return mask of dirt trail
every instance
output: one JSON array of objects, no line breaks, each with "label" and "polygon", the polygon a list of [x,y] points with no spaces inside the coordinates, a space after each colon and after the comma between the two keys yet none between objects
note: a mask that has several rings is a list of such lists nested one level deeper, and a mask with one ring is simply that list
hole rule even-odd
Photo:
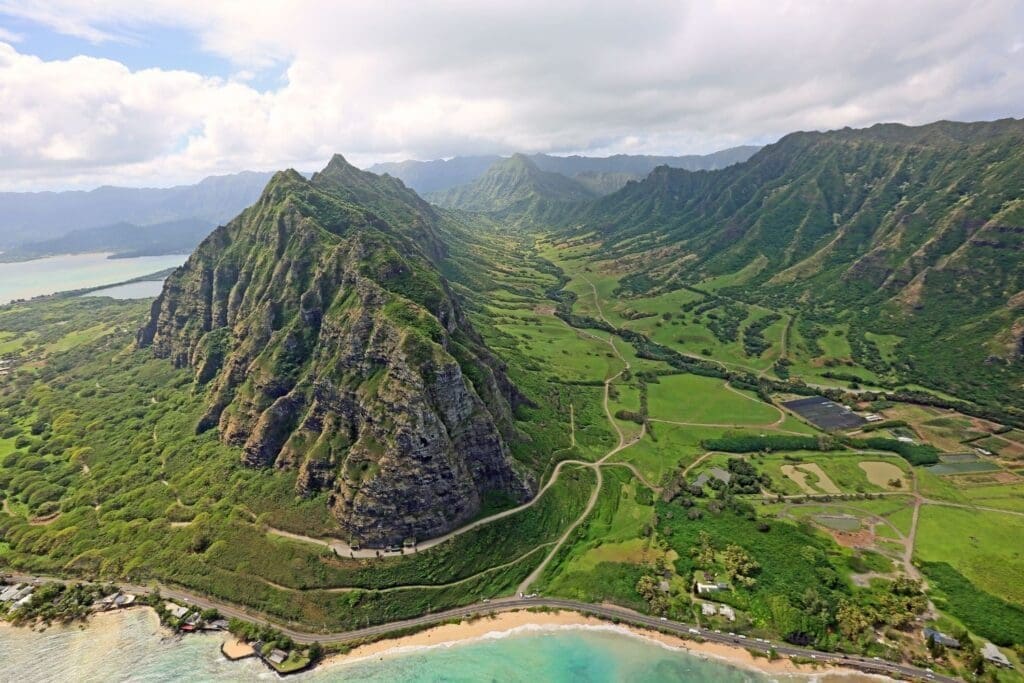
[{"label": "dirt trail", "polygon": [[[544,559],[518,587],[518,592],[522,594],[527,592],[529,588],[542,573],[573,532],[583,523],[592,511],[599,497],[603,482],[602,468],[611,457],[639,441],[645,433],[645,427],[642,427],[640,433],[631,439],[628,439],[615,419],[610,409],[610,389],[613,382],[631,368],[630,364],[621,353],[616,345],[614,336],[609,336],[607,341],[616,357],[623,363],[624,368],[604,381],[603,407],[606,417],[618,436],[618,444],[597,461],[589,466],[594,470],[596,477],[596,485],[582,513],[557,541],[551,551]],[[604,315],[596,288],[592,282],[584,276],[583,278],[590,285],[599,318],[609,325],[613,325]]]}]

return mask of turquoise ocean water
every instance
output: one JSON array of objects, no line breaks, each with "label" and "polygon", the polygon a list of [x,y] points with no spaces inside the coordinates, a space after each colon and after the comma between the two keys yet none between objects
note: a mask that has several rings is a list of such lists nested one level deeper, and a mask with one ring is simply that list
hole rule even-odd
[{"label": "turquoise ocean water", "polygon": [[[307,674],[287,678],[292,681],[354,681],[380,683],[422,683],[438,681],[560,683],[581,681],[647,683],[674,681],[758,682],[772,680],[766,676],[731,667],[612,630],[561,628],[554,630],[527,630],[455,644],[374,656],[361,661],[330,663]],[[115,615],[106,615],[90,627],[53,627],[42,633],[0,626],[0,681],[72,681],[83,683],[106,681],[224,681],[277,680],[277,676],[252,659],[234,663],[226,661],[219,652],[221,635],[172,637],[160,628],[152,611],[136,609]]]},{"label": "turquoise ocean water", "polygon": [[15,299],[29,298],[46,294],[119,282],[148,274],[184,263],[188,255],[171,255],[113,259],[108,259],[105,254],[80,254],[50,257],[15,263],[0,263],[0,305]]}]

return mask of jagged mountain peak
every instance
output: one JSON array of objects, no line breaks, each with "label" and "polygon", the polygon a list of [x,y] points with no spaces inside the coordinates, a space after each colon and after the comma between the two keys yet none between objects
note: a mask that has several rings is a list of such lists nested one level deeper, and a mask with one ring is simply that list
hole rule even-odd
[{"label": "jagged mountain peak", "polygon": [[185,264],[169,277],[138,337],[139,344],[182,367],[192,367],[206,411],[197,429],[217,428],[222,441],[239,446],[246,466],[296,470],[299,493],[329,492],[328,504],[345,533],[366,544],[382,545],[438,535],[473,517],[489,492],[522,500],[530,495],[531,481],[512,460],[505,441],[516,436],[510,413],[521,398],[460,307],[437,267],[436,212],[397,180],[359,171],[337,156],[309,181],[291,170],[275,174],[258,202],[205,239]]}]

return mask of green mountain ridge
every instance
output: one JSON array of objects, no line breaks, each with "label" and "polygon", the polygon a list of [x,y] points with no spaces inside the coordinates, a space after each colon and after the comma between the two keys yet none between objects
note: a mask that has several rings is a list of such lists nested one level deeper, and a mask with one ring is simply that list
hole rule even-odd
[{"label": "green mountain ridge", "polygon": [[436,536],[474,516],[489,493],[521,500],[530,497],[532,481],[511,459],[505,440],[516,438],[510,410],[522,400],[463,313],[434,264],[446,249],[437,236],[440,218],[431,207],[395,179],[361,172],[337,156],[309,181],[293,170],[275,174],[257,203],[208,237],[167,283],[137,341],[180,367],[192,367],[208,408],[197,429],[217,428],[223,441],[241,446],[243,462],[251,466],[298,470],[298,492],[330,491],[329,505],[345,532],[362,543],[384,545]]}]

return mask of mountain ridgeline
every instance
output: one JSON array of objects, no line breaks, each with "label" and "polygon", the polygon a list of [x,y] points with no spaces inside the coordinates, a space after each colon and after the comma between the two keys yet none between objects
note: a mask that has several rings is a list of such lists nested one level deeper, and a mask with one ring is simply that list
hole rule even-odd
[{"label": "mountain ridgeline", "polygon": [[551,216],[553,212],[563,212],[567,205],[594,199],[598,194],[581,183],[558,173],[542,171],[525,155],[517,154],[493,164],[483,175],[468,185],[453,188],[445,192],[431,194],[427,197],[442,207],[477,212],[487,212],[500,219],[509,219],[528,216],[535,221],[543,221]]},{"label": "mountain ridgeline", "polygon": [[[883,123],[867,129],[791,134],[764,148],[745,163],[710,172],[690,172],[661,166],[643,181],[579,207],[565,221],[567,234],[595,244],[626,273],[621,294],[655,293],[720,278],[728,295],[789,310],[806,318],[850,323],[857,360],[899,379],[942,388],[958,396],[984,403],[1024,406],[1024,121],[1010,119],[981,123],[940,122],[919,127]],[[891,334],[901,339],[888,359],[884,359],[869,333]]]},{"label": "mountain ridgeline", "polygon": [[[630,179],[641,179],[657,167],[662,165],[689,170],[714,170],[745,161],[760,148],[754,146],[738,146],[703,155],[662,156],[617,154],[609,157],[559,156],[544,154],[524,155],[541,171],[560,174],[587,185],[599,195],[619,189]],[[400,179],[408,186],[421,194],[441,192],[459,186],[467,185],[478,179],[493,165],[502,161],[503,157],[495,155],[457,157],[427,161],[414,161],[380,163],[366,169],[374,173],[391,175]]]},{"label": "mountain ridgeline", "polygon": [[356,541],[377,547],[436,536],[474,517],[488,496],[521,501],[531,497],[534,481],[509,455],[508,441],[517,438],[511,412],[523,399],[466,317],[436,266],[447,250],[438,235],[444,218],[398,180],[357,170],[337,155],[324,170],[308,180],[292,170],[275,174],[255,205],[212,233],[167,281],[137,342],[178,366],[192,368],[209,406],[197,429],[217,428],[223,441],[241,446],[246,465],[296,470],[300,493],[329,492],[328,503],[344,532]]}]

